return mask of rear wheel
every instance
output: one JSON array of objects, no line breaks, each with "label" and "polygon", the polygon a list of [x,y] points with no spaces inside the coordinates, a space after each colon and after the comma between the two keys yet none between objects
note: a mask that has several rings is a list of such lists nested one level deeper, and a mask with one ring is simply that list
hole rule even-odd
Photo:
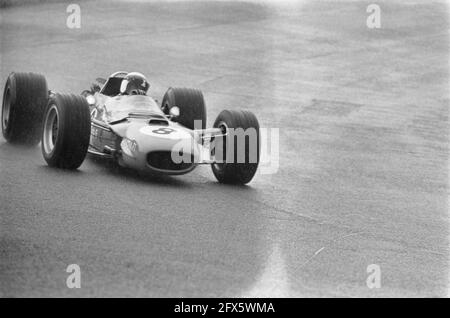
[{"label": "rear wheel", "polygon": [[79,95],[67,94],[56,94],[50,98],[45,112],[42,136],[42,151],[44,158],[49,166],[67,169],[76,169],[81,165],[85,158],[89,144],[90,134],[90,117],[89,106],[85,98]]},{"label": "rear wheel", "polygon": [[[169,88],[165,94],[161,105],[163,112],[168,115],[172,107],[176,106],[180,109],[180,114],[177,118],[173,119],[189,129],[206,129],[206,109],[202,92],[198,89],[182,88]],[[201,121],[201,127],[194,127],[195,121]]]},{"label": "rear wheel", "polygon": [[48,99],[48,91],[45,77],[39,74],[29,73],[11,73],[6,82],[3,97],[1,123],[3,136],[8,142],[29,145],[35,145],[40,142],[42,125],[43,115]]},{"label": "rear wheel", "polygon": [[[238,111],[224,110],[219,115],[214,123],[213,127],[221,129],[226,135],[223,137],[217,137],[215,141],[214,156],[220,161],[212,165],[213,172],[218,181],[222,183],[239,184],[246,184],[251,181],[255,174],[259,163],[260,140],[258,120],[254,114],[248,111]],[[222,158],[218,158],[219,153]]]}]

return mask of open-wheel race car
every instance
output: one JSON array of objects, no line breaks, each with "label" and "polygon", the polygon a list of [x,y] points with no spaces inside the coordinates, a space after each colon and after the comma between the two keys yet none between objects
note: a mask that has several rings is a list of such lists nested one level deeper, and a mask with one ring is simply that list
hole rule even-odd
[{"label": "open-wheel race car", "polygon": [[246,184],[255,176],[259,162],[260,142],[259,123],[254,114],[248,111],[224,110],[218,116],[212,128],[206,128],[206,109],[202,92],[196,89],[182,88],[168,88],[160,104],[147,94],[150,85],[147,80],[141,73],[115,72],[106,79],[97,78],[90,88],[79,94],[62,94],[48,90],[45,76],[33,73],[11,73],[6,82],[3,97],[1,122],[3,135],[7,142],[35,146],[40,142],[43,156],[49,166],[67,169],[78,169],[83,162],[87,153],[115,161],[121,166],[149,172],[176,175],[184,174],[192,171],[200,164],[210,164],[217,180],[223,183]]}]

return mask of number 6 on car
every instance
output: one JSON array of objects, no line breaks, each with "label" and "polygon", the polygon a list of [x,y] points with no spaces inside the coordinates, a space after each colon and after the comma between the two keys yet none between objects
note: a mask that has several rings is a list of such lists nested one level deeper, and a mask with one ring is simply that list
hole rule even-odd
[{"label": "number 6 on car", "polygon": [[[142,74],[137,72],[115,72],[106,79],[98,78],[96,83],[92,84],[90,90],[83,91],[81,95],[56,93],[48,90],[44,75],[29,73],[11,73],[6,82],[3,96],[1,121],[3,137],[11,143],[35,145],[41,142],[42,154],[49,166],[67,169],[77,169],[83,162],[87,153],[112,160],[123,166],[145,171],[174,175],[187,174],[200,164],[210,164],[215,176],[221,183],[245,184],[251,181],[255,174],[259,163],[260,139],[258,121],[253,113],[246,111],[225,110],[220,113],[212,128],[206,128],[206,110],[202,92],[196,89],[180,88],[169,88],[165,94],[160,106],[147,94],[150,84]],[[190,146],[180,148],[180,144]]]}]

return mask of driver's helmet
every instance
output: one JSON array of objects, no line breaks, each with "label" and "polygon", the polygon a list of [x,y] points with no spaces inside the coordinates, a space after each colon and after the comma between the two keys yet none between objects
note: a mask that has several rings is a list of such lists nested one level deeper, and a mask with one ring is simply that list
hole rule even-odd
[{"label": "driver's helmet", "polygon": [[120,90],[121,95],[146,95],[150,85],[144,75],[140,73],[136,72],[129,72],[124,78],[121,83]]}]

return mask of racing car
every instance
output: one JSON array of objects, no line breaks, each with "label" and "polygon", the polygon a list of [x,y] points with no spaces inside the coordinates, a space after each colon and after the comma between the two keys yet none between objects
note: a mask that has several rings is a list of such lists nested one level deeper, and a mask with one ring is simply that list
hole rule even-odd
[{"label": "racing car", "polygon": [[78,169],[86,158],[87,153],[113,161],[121,166],[159,174],[180,175],[193,171],[199,164],[210,164],[217,180],[222,183],[245,184],[251,181],[256,172],[260,158],[260,139],[259,124],[255,115],[248,111],[224,110],[219,114],[211,128],[206,128],[206,109],[203,94],[199,89],[169,87],[160,103],[148,95],[150,84],[142,73],[118,71],[105,78],[97,78],[90,88],[79,94],[63,94],[48,90],[46,79],[42,74],[13,72],[8,77],[4,88],[1,119],[3,136],[10,143],[36,146],[40,141],[43,157],[49,166],[64,169]]}]

